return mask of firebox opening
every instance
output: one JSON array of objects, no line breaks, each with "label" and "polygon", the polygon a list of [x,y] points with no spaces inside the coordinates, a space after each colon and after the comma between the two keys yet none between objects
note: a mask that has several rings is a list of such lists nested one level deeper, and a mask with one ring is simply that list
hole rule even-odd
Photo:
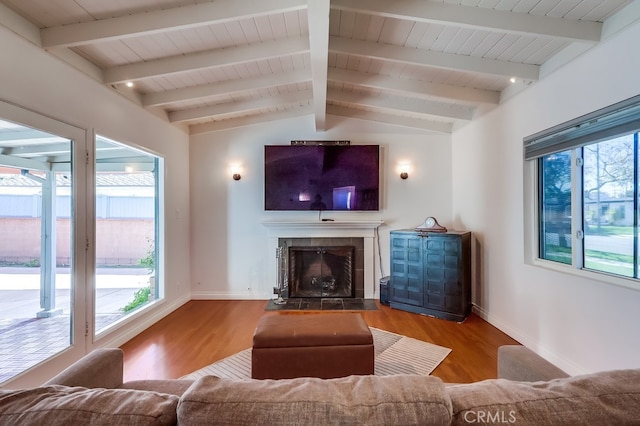
[{"label": "firebox opening", "polygon": [[289,278],[289,297],[314,297],[325,298],[329,297],[344,298],[355,298],[354,273],[355,273],[354,260],[355,246],[295,246],[289,248]]}]

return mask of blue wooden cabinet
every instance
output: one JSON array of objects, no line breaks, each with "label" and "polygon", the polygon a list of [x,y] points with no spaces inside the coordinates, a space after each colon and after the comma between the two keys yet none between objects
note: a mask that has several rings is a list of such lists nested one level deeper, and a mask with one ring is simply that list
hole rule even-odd
[{"label": "blue wooden cabinet", "polygon": [[425,233],[412,230],[398,230],[390,232],[390,256],[391,270],[389,286],[389,297],[390,307],[450,320],[463,321],[471,311],[471,233],[454,231],[443,233]]}]

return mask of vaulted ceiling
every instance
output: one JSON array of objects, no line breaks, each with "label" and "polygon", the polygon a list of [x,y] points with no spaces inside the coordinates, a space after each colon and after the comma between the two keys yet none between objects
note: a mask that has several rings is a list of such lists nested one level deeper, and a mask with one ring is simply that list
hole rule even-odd
[{"label": "vaulted ceiling", "polygon": [[277,119],[313,114],[317,131],[327,130],[327,114],[359,118],[446,133],[472,119],[478,106],[498,104],[504,97],[538,81],[548,71],[559,66],[602,41],[608,19],[622,15],[630,0],[248,0],[0,0],[0,23],[157,114],[195,134]]}]

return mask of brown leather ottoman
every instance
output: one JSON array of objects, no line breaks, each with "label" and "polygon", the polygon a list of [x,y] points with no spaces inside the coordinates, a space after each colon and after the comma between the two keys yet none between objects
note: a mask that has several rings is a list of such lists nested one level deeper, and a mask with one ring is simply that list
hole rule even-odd
[{"label": "brown leather ottoman", "polygon": [[325,314],[265,315],[259,320],[253,338],[252,361],[252,379],[278,379],[302,377],[334,378],[352,375],[372,375],[374,371],[374,348],[372,335],[361,315],[354,313]]}]

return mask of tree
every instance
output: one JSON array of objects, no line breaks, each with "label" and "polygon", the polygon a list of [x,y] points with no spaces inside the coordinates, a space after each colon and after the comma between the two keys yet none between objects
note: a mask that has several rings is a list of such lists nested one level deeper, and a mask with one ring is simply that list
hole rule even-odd
[{"label": "tree", "polygon": [[634,179],[634,145],[633,134],[619,138],[585,146],[583,151],[584,165],[584,185],[585,195],[590,199],[595,199],[598,192],[606,190],[610,191],[610,195],[625,194],[629,189],[633,189]]},{"label": "tree", "polygon": [[627,193],[634,188],[634,156],[635,146],[633,134],[622,137],[585,146],[583,150],[584,167],[583,174],[584,195],[587,200],[596,200],[596,212],[595,216],[598,230],[602,223],[601,199],[603,194],[606,194],[607,198],[626,197]]}]

